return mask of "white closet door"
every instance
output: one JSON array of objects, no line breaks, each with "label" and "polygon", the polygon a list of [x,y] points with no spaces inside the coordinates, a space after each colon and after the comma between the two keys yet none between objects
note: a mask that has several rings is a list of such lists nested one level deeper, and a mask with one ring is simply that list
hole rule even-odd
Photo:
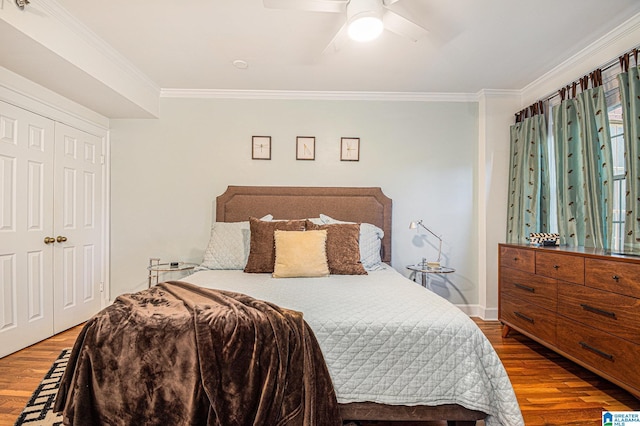
[{"label": "white closet door", "polygon": [[45,237],[52,237],[54,130],[53,121],[0,101],[0,357],[13,352],[50,336],[53,332],[53,285],[52,262],[54,243],[44,243]]},{"label": "white closet door", "polygon": [[54,246],[54,332],[57,333],[88,319],[101,309],[102,254],[103,240],[103,192],[102,178],[103,139],[60,123],[55,124],[55,190],[54,227],[57,241]]}]

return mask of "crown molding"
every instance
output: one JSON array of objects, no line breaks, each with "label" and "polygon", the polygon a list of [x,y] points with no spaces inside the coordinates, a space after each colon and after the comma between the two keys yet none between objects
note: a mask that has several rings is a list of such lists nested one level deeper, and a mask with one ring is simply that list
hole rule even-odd
[{"label": "crown molding", "polygon": [[522,95],[522,90],[500,89],[481,89],[477,94],[477,98],[486,97],[517,97]]},{"label": "crown molding", "polygon": [[417,92],[370,92],[348,91],[290,91],[268,90],[235,90],[213,89],[171,89],[165,88],[160,91],[161,98],[189,98],[212,99],[252,99],[275,100],[329,100],[352,101],[396,101],[419,102],[478,102],[478,94],[462,93],[439,93]]}]

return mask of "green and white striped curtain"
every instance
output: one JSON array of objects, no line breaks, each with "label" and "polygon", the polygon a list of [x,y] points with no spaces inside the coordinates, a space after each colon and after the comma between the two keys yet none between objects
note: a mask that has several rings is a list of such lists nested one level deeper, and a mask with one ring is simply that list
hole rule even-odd
[{"label": "green and white striped curtain", "polygon": [[529,233],[548,232],[549,204],[549,187],[547,133],[547,126],[542,103],[540,102],[517,114],[517,123],[510,128],[510,163],[506,242],[528,244]]},{"label": "green and white striped curtain", "polygon": [[[601,72],[598,70],[580,80],[582,91],[576,95],[576,83],[560,91],[562,102],[553,108],[558,205],[558,229],[561,245],[609,248],[612,236],[613,168],[609,124],[604,89],[601,84]],[[564,99],[568,91],[572,92],[570,99]],[[590,77],[593,88],[587,89]]]},{"label": "green and white striped curtain", "polygon": [[618,78],[622,109],[623,127],[625,137],[626,203],[625,232],[625,250],[640,250],[640,67],[638,67],[638,50],[634,50],[636,66],[629,68],[630,54],[625,54],[620,60],[623,72],[618,74]]}]

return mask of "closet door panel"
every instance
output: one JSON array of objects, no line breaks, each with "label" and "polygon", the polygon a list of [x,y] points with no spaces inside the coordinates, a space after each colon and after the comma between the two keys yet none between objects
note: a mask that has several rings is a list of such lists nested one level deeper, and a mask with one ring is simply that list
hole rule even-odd
[{"label": "closet door panel", "polygon": [[53,276],[52,271],[53,243],[45,243],[45,237],[53,237],[53,185],[54,123],[49,119],[0,101],[0,357],[53,335]]},{"label": "closet door panel", "polygon": [[55,267],[54,331],[60,332],[89,318],[101,308],[100,284],[102,280],[103,264],[102,244],[103,238],[102,219],[102,170],[101,157],[103,150],[103,139],[56,122],[56,169],[55,188],[56,198],[61,201],[55,205],[54,217],[56,236],[63,239],[55,243]]},{"label": "closet door panel", "polygon": [[[16,253],[8,253],[6,254],[0,254],[0,278],[1,282],[0,295],[0,307],[1,311],[0,320],[0,333],[7,333],[7,330],[17,327],[17,317],[16,294],[17,288],[16,265]],[[0,338],[2,342],[6,344],[4,334],[0,334]]]}]

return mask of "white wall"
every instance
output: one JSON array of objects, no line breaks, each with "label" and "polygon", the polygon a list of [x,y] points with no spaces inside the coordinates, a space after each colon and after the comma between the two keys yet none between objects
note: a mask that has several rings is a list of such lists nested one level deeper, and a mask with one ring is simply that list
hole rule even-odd
[{"label": "white wall", "polygon": [[478,258],[479,316],[485,319],[498,319],[498,243],[505,242],[510,145],[510,128],[514,120],[514,112],[520,109],[520,93],[515,91],[483,91],[480,95],[478,149],[477,165],[478,169],[477,189],[478,197],[478,229],[479,233]]},{"label": "white wall", "polygon": [[[380,186],[393,201],[393,266],[407,276],[405,265],[419,261],[422,257],[435,258],[437,240],[424,241],[408,228],[409,221],[420,218],[444,239],[444,263],[457,269],[447,286],[433,280],[435,291],[455,303],[465,305],[478,303],[476,202],[474,192],[475,155],[478,136],[478,106],[476,102],[410,102],[376,101],[189,99],[165,98],[161,101],[160,119],[155,120],[113,120],[111,124],[112,162],[112,232],[111,297],[146,286],[146,267],[149,257],[160,257],[164,260],[200,261],[208,240],[214,200],[229,185],[372,186]],[[341,162],[338,157],[341,136],[361,137],[361,158],[359,162]],[[268,135],[272,137],[272,161],[251,160],[251,135]],[[295,136],[316,136],[316,161],[295,161]]]}]

